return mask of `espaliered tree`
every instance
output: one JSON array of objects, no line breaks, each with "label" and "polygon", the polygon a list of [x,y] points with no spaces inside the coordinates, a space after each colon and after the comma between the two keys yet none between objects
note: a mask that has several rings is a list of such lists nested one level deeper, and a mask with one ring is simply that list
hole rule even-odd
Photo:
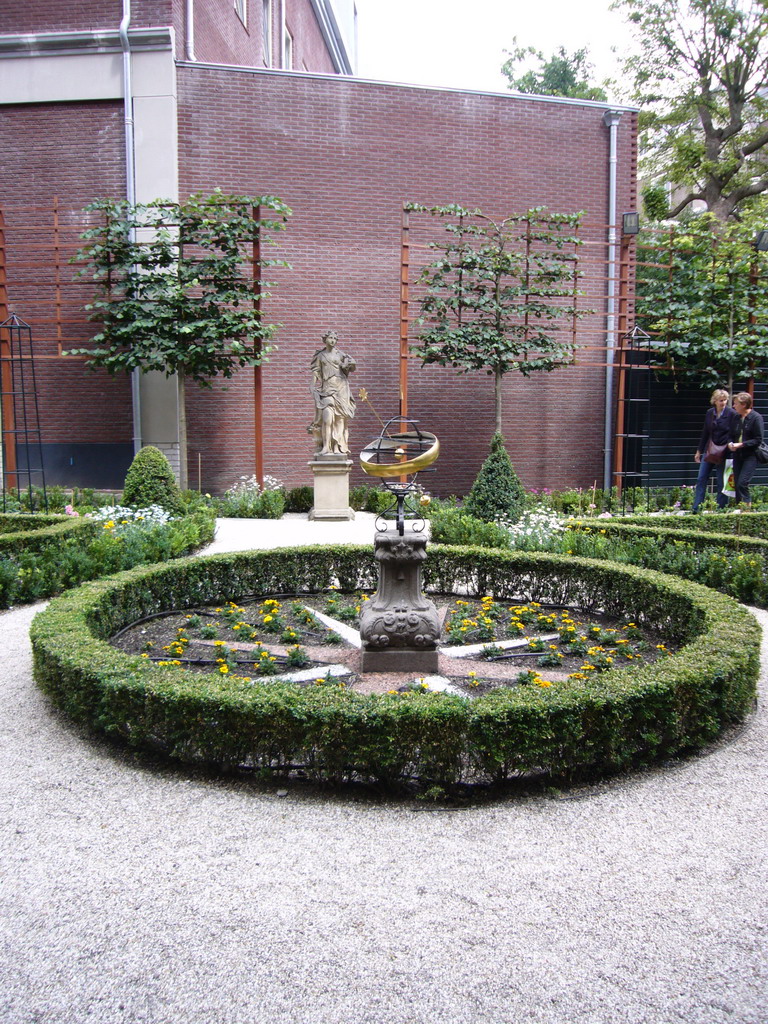
[{"label": "espaliered tree", "polygon": [[495,431],[502,434],[502,382],[505,375],[516,372],[526,376],[537,371],[548,371],[573,362],[575,320],[589,311],[577,311],[578,282],[577,229],[581,214],[553,214],[539,207],[498,221],[457,205],[430,208],[408,203],[405,210],[425,212],[444,220],[445,236],[430,246],[439,255],[425,267],[420,278],[427,289],[421,301],[420,331],[412,350],[426,364],[450,365],[463,373],[482,371],[495,378]]},{"label": "espaliered tree", "polygon": [[185,381],[209,388],[216,377],[231,378],[239,368],[259,366],[269,354],[277,327],[264,321],[260,305],[271,284],[260,279],[262,267],[288,266],[286,261],[253,254],[256,243],[260,253],[285,226],[291,211],[278,197],[228,195],[218,191],[210,195],[197,194],[180,203],[161,201],[132,205],[122,200],[98,200],[86,208],[101,215],[99,225],[82,234],[86,244],[75,258],[88,264],[81,273],[94,279],[99,293],[87,308],[102,327],[88,348],[72,350],[69,354],[87,356],[89,368],[103,367],[113,376],[138,370],[178,374],[181,487],[187,484]]},{"label": "espaliered tree", "polygon": [[723,384],[732,392],[734,383],[753,376],[757,368],[768,366],[768,291],[764,265],[750,242],[751,233],[735,224],[725,226],[700,218],[688,227],[643,231],[638,243],[637,312],[638,322],[654,339],[660,355],[665,356],[668,369],[678,377],[699,381],[704,388]]}]

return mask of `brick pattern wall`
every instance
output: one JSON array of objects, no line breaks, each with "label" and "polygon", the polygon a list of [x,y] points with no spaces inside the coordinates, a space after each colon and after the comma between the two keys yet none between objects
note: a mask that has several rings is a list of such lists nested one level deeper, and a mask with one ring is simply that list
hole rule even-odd
[{"label": "brick pattern wall", "polygon": [[[269,65],[264,45],[264,10],[262,0],[247,0],[245,23],[235,10],[234,0],[207,0],[195,5],[195,56],[197,61],[253,67],[283,69],[283,5],[285,5],[285,24],[293,39],[293,69],[324,73],[334,73],[334,67],[309,0],[271,0],[271,39],[272,57]],[[182,5],[176,15],[178,27],[185,25],[185,13]]]},{"label": "brick pattern wall", "polygon": [[[295,269],[273,273],[278,286],[265,305],[269,316],[282,324],[279,349],[264,371],[266,470],[293,485],[310,480],[306,462],[313,450],[305,429],[312,416],[308,366],[323,329],[334,326],[340,333],[340,347],[356,357],[355,390],[363,385],[384,420],[398,410],[400,231],[402,201],[413,200],[432,205],[458,201],[498,216],[543,204],[562,212],[585,210],[586,305],[597,310],[579,325],[580,354],[576,366],[526,379],[510,375],[504,388],[504,429],[515,464],[526,485],[542,487],[588,485],[601,480],[604,388],[606,222],[608,213],[608,133],[601,108],[355,82],[349,79],[238,73],[186,68],[180,73],[180,136],[182,192],[213,189],[278,194],[295,209],[280,249]],[[484,456],[493,428],[493,391],[491,378],[421,367],[410,361],[410,412],[441,437],[443,453],[429,484],[439,493],[466,492]],[[190,394],[189,432],[192,460],[201,452],[207,488],[221,488],[253,467],[253,374],[248,370],[224,388]],[[626,113],[621,121],[619,211],[634,208],[634,115]],[[367,406],[360,406],[350,434],[353,453],[379,432],[379,422]]]},{"label": "brick pattern wall", "polygon": [[[71,3],[63,3],[59,0],[26,0],[22,3],[8,0],[0,5],[0,33],[7,33],[67,31],[83,31],[99,29],[118,29],[122,18],[122,0],[75,0]],[[163,26],[172,24],[172,0],[133,0],[131,26]]]},{"label": "brick pattern wall", "polygon": [[[130,442],[132,434],[130,388],[126,380],[113,380],[103,372],[88,372],[82,360],[73,357],[61,358],[59,351],[84,344],[98,329],[87,321],[82,306],[93,298],[93,287],[76,278],[77,268],[69,264],[86,219],[81,210],[92,198],[124,194],[123,115],[122,104],[102,102],[60,105],[27,105],[0,107],[0,143],[3,153],[2,207],[6,223],[5,237],[8,255],[9,308],[32,326],[43,443]],[[60,199],[58,213],[55,207],[56,196]]]}]

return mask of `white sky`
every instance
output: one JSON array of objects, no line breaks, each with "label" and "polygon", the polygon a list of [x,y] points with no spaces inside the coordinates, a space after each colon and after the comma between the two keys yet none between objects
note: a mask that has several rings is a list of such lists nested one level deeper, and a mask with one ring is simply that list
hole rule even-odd
[{"label": "white sky", "polygon": [[[594,69],[594,80],[619,77],[616,49],[624,56],[631,40],[622,13],[609,11],[610,0],[355,0],[358,11],[359,76],[368,78],[412,84],[506,92],[509,85],[499,69],[516,36],[520,46],[532,45],[548,56],[561,44],[569,52],[587,46]],[[609,90],[609,98],[620,100],[615,90]]]}]

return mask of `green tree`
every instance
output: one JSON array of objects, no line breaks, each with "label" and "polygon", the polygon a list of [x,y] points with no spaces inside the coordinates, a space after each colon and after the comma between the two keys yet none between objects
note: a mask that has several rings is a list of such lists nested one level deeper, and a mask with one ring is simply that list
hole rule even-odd
[{"label": "green tree", "polygon": [[573,324],[588,311],[576,311],[579,240],[576,233],[581,214],[551,214],[539,208],[495,222],[477,210],[471,211],[456,205],[430,208],[408,203],[405,207],[445,219],[445,236],[430,245],[440,255],[425,267],[420,278],[427,289],[421,301],[420,332],[412,351],[426,364],[450,365],[461,372],[482,371],[494,377],[496,431],[502,433],[502,379],[512,371],[527,376],[536,371],[549,371],[573,361]]},{"label": "green tree", "polygon": [[[562,46],[549,57],[532,47],[517,47],[512,51],[507,51],[509,56],[500,69],[508,79],[510,89],[523,93],[603,101],[607,100],[605,89],[589,83],[593,68],[588,59],[588,50],[583,48],[570,53]],[[538,68],[518,74],[518,66],[528,61],[532,56],[537,62]]]},{"label": "green tree", "polygon": [[[102,327],[89,348],[73,350],[70,354],[86,355],[90,368],[103,367],[113,376],[138,370],[178,374],[181,465],[181,486],[186,487],[186,422],[185,383],[188,379],[205,388],[218,376],[230,379],[239,368],[259,366],[271,349],[276,326],[263,321],[260,301],[268,294],[269,282],[259,281],[255,286],[252,264],[253,246],[273,242],[272,233],[283,229],[291,210],[280,200],[271,196],[257,197],[226,195],[218,191],[206,197],[197,193],[181,204],[164,201],[132,205],[123,200],[98,200],[86,208],[100,214],[100,224],[82,234],[87,243],[75,258],[88,264],[81,274],[93,278],[98,290],[96,299],[86,307]],[[261,267],[287,266],[284,260],[256,257]]]},{"label": "green tree", "polygon": [[682,189],[667,214],[673,218],[696,200],[705,201],[708,211],[721,222],[738,217],[746,203],[768,189],[766,150],[768,143],[768,98],[765,91],[768,78],[768,0],[615,0],[614,7],[625,11],[636,32],[637,47],[624,66],[634,82],[634,98],[640,105],[641,147],[644,152],[644,174],[652,180],[667,182]]},{"label": "green tree", "polygon": [[701,218],[682,230],[647,230],[640,234],[638,245],[637,316],[639,324],[655,338],[658,349],[665,354],[669,369],[681,377],[697,380],[705,387],[725,384],[732,391],[735,382],[753,376],[755,369],[768,366],[768,292],[761,262],[741,225],[716,226],[716,231]]}]

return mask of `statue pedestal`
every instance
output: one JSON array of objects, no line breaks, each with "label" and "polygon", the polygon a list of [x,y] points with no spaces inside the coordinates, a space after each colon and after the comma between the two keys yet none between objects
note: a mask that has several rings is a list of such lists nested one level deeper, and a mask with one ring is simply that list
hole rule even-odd
[{"label": "statue pedestal", "polygon": [[435,674],[438,669],[437,643],[440,635],[440,618],[434,603],[423,594],[421,583],[421,564],[426,557],[427,538],[424,533],[414,532],[410,524],[406,523],[405,534],[401,537],[394,528],[391,532],[377,532],[375,540],[375,557],[379,564],[379,587],[373,598],[363,606],[360,618],[360,635],[363,642],[361,664],[362,672],[413,672],[419,674]]},{"label": "statue pedestal", "polygon": [[354,520],[355,516],[349,504],[349,475],[353,462],[344,455],[329,455],[325,456],[315,456],[308,464],[312,471],[314,480],[314,506],[309,514],[309,520],[326,521],[335,521]]}]

